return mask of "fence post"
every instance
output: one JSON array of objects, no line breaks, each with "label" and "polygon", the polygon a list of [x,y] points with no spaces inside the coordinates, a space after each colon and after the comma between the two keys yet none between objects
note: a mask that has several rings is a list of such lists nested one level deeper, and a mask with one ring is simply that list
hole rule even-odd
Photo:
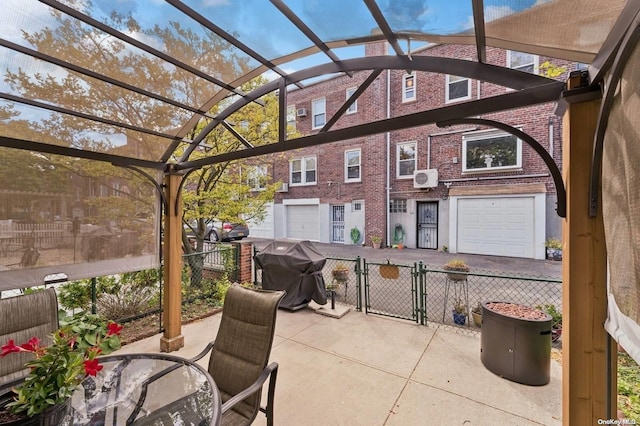
[{"label": "fence post", "polygon": [[356,260],[356,266],[355,264],[356,272],[356,311],[362,311],[361,289],[362,281],[362,276],[361,257],[357,255]]},{"label": "fence post", "polygon": [[425,274],[423,262],[419,261],[417,265],[417,271],[416,271],[418,278],[417,280],[418,286],[417,292],[418,304],[417,303],[420,318],[419,320],[421,325],[425,325],[426,323],[425,283]]},{"label": "fence post", "polygon": [[92,305],[91,310],[92,314],[96,314],[97,312],[97,299],[96,278],[92,276],[91,281],[91,295]]}]

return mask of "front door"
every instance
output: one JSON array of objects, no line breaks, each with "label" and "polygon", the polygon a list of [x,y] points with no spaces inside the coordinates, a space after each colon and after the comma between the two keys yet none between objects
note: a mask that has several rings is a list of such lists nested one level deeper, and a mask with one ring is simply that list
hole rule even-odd
[{"label": "front door", "polygon": [[417,239],[417,248],[434,249],[438,249],[438,201],[433,202],[417,202],[417,228],[418,232]]},{"label": "front door", "polygon": [[332,230],[331,237],[331,242],[336,243],[344,243],[344,228],[345,210],[344,205],[333,205],[331,212],[331,226]]}]

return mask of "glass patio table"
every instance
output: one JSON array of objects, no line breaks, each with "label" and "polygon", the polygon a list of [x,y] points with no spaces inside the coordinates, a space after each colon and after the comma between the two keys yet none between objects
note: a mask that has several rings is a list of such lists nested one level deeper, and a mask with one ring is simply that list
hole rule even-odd
[{"label": "glass patio table", "polygon": [[76,426],[83,425],[216,425],[220,423],[221,413],[221,400],[219,391],[212,378],[204,368],[194,362],[171,355],[146,353],[142,354],[113,355],[100,358],[101,363],[104,367],[96,377],[89,376],[76,389],[71,401],[72,413],[67,424]]}]

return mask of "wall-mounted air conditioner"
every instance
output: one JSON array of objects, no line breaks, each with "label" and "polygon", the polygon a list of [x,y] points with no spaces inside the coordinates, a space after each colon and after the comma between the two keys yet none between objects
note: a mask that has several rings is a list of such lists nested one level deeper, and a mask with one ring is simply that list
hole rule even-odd
[{"label": "wall-mounted air conditioner", "polygon": [[306,108],[298,108],[297,111],[297,116],[300,117],[305,117],[307,116],[307,112]]},{"label": "wall-mounted air conditioner", "polygon": [[415,170],[413,180],[414,188],[432,188],[437,187],[438,183],[438,169],[425,169],[423,170]]},{"label": "wall-mounted air conditioner", "polygon": [[281,185],[279,189],[278,188],[277,192],[285,193],[288,192],[288,183],[281,183]]}]

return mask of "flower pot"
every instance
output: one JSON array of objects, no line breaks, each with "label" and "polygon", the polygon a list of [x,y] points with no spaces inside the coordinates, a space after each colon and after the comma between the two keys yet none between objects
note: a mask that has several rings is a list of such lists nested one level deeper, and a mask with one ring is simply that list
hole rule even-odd
[{"label": "flower pot", "polygon": [[7,421],[0,420],[0,426],[15,426],[19,425],[24,426],[57,426],[62,423],[65,418],[70,412],[71,404],[70,406],[71,399],[69,398],[63,403],[51,407],[31,417],[20,417],[13,420]]},{"label": "flower pot", "polygon": [[482,315],[481,313],[473,312],[473,311],[471,312],[474,323],[476,326],[481,327],[482,323]]},{"label": "flower pot", "polygon": [[340,283],[343,283],[348,281],[348,277],[349,271],[347,270],[340,269],[338,270],[334,270],[332,271],[332,275],[335,280]]},{"label": "flower pot", "polygon": [[378,243],[372,242],[372,247],[375,249],[380,249],[381,245],[381,242],[376,242]]},{"label": "flower pot", "polygon": [[562,249],[552,248],[547,247],[546,249],[546,253],[547,259],[559,261],[562,260]]},{"label": "flower pot", "polygon": [[447,278],[453,281],[463,281],[467,279],[467,273],[461,272],[447,272]]},{"label": "flower pot", "polygon": [[466,314],[464,313],[458,313],[454,311],[452,311],[453,318],[454,324],[459,325],[465,325],[466,321]]}]

